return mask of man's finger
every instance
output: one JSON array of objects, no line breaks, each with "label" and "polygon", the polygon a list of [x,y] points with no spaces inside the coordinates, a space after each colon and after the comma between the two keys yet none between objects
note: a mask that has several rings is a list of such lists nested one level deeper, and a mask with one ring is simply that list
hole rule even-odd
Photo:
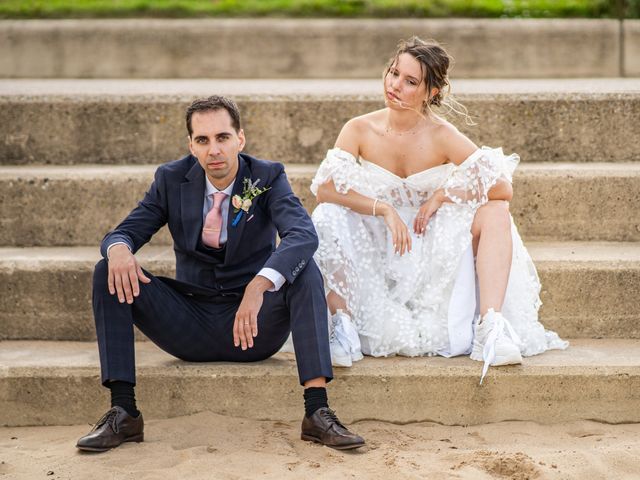
[{"label": "man's finger", "polygon": [[237,347],[240,345],[239,335],[238,331],[239,321],[237,315],[236,316],[233,328],[233,336],[234,346]]},{"label": "man's finger", "polygon": [[252,335],[254,338],[257,337],[258,333],[258,319],[257,314],[252,316]]},{"label": "man's finger", "polygon": [[111,268],[109,268],[108,273],[108,290],[111,295],[114,295],[116,292],[114,281],[114,276],[113,272]]},{"label": "man's finger", "polygon": [[132,287],[132,291],[133,297],[137,297],[139,294],[139,286],[137,274],[135,269],[132,269],[128,271],[129,281]]},{"label": "man's finger", "polygon": [[243,322],[243,318],[242,315],[238,315],[236,319],[237,325],[237,332],[238,336],[239,346],[242,350],[246,350],[246,340],[244,336]]},{"label": "man's finger", "polygon": [[114,274],[114,276],[115,288],[117,293],[118,299],[120,303],[124,303],[125,299],[124,292],[120,275],[118,274]]},{"label": "man's finger", "polygon": [[127,303],[130,304],[133,302],[133,297],[131,287],[131,283],[129,279],[129,272],[126,272],[121,275],[121,282],[126,300]]},{"label": "man's finger", "polygon": [[240,345],[242,350],[246,350],[247,348],[247,342],[244,325],[244,318],[245,318],[244,314],[242,314],[238,316],[238,324],[239,322],[238,331],[240,341]]},{"label": "man's finger", "polygon": [[137,263],[136,268],[137,276],[139,280],[146,284],[151,282],[151,279],[146,276],[142,270],[141,266]]},{"label": "man's finger", "polygon": [[249,317],[245,316],[243,325],[244,329],[245,337],[247,342],[248,348],[252,348],[253,346],[253,341],[252,330],[251,321]]}]

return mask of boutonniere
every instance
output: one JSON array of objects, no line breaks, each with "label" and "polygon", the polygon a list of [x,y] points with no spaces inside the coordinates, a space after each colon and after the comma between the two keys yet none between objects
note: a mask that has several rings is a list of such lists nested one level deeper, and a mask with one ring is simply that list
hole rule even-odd
[{"label": "boutonniere", "polygon": [[252,183],[250,178],[243,178],[243,188],[242,195],[234,195],[232,198],[232,205],[236,214],[235,218],[232,222],[233,227],[237,226],[243,214],[247,213],[252,205],[253,199],[270,189],[271,187],[258,188],[257,185],[260,181],[259,179]]}]

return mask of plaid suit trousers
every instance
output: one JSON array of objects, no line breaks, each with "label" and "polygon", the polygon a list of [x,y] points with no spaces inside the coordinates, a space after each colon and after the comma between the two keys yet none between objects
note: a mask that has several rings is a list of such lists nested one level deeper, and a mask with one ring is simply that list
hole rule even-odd
[{"label": "plaid suit trousers", "polygon": [[119,380],[135,383],[134,325],[163,350],[180,359],[191,362],[210,362],[217,361],[250,362],[262,360],[274,355],[282,346],[292,331],[300,383],[319,377],[333,378],[329,347],[326,303],[322,277],[317,265],[311,260],[293,283],[286,283],[276,292],[266,292],[258,318],[258,335],[254,340],[254,347],[244,351],[233,345],[233,326],[236,312],[240,304],[241,298],[222,301],[186,295],[145,271],[151,282],[147,284],[140,283],[140,293],[131,305],[119,302],[116,295],[108,293],[108,263],[103,259],[95,266],[93,282],[93,306],[101,365],[101,377],[103,384],[110,380]]}]

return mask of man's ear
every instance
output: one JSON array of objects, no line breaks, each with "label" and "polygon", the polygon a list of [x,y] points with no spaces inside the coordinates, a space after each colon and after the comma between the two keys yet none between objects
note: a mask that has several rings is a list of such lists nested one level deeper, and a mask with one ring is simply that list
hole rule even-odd
[{"label": "man's ear", "polygon": [[190,135],[187,135],[188,145],[189,150],[191,154],[195,157],[196,156],[193,150],[192,145],[192,139]]},{"label": "man's ear", "polygon": [[238,135],[240,142],[239,147],[239,151],[242,151],[246,143],[246,141],[244,131],[245,130],[241,129],[238,131]]}]

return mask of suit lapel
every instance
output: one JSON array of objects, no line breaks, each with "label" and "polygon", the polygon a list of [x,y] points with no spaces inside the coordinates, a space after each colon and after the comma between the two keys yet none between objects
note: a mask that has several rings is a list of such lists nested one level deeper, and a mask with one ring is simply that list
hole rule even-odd
[{"label": "suit lapel", "polygon": [[197,246],[198,239],[201,233],[203,222],[202,218],[204,201],[205,188],[204,171],[197,160],[189,171],[186,176],[187,181],[181,184],[181,214],[186,243],[187,247],[189,251],[195,251]]},{"label": "suit lapel", "polygon": [[[227,240],[225,258],[225,263],[228,263],[233,256],[236,250],[246,222],[246,213],[244,213],[236,226],[232,226],[233,221],[237,214],[238,213],[234,213],[234,209],[230,199],[227,223]],[[237,195],[242,196],[244,178],[250,178],[250,172],[243,157],[239,154],[238,159],[239,164],[238,173],[236,177],[232,191],[232,196]]]}]

